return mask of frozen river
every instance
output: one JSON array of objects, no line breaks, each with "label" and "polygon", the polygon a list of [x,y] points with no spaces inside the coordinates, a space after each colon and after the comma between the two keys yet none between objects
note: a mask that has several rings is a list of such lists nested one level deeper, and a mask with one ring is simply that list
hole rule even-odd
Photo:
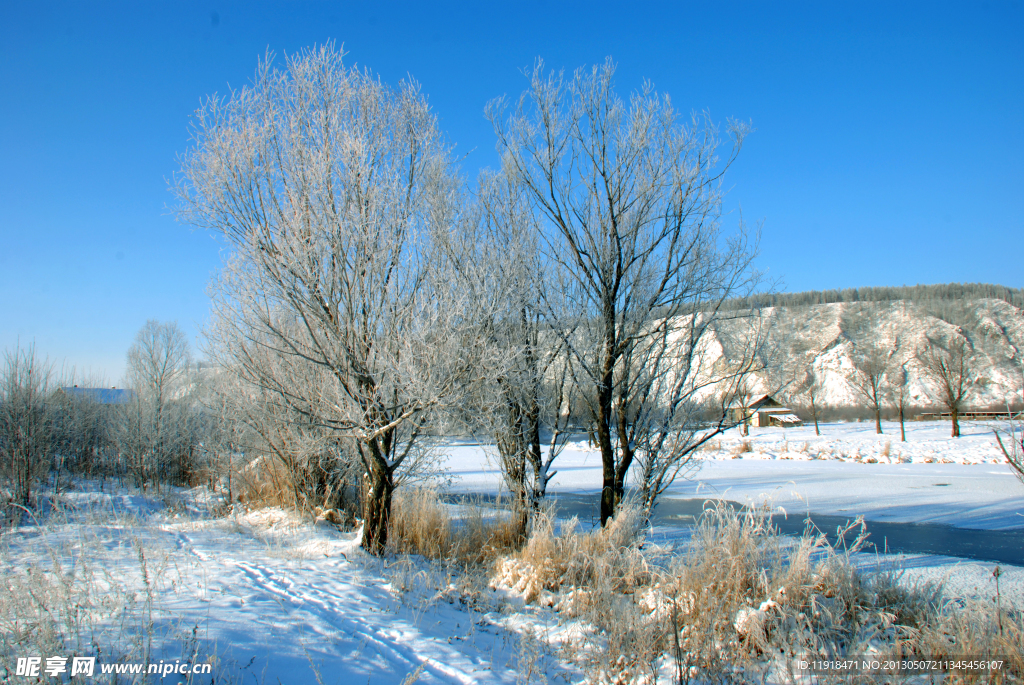
[{"label": "frozen river", "polygon": [[[948,440],[947,425],[932,422],[908,424],[908,443],[898,443],[898,426],[886,424],[887,435],[874,436],[873,427],[858,423],[823,426],[823,437],[815,438],[813,428],[754,431],[748,439],[727,432],[715,451],[701,453],[699,468],[687,478],[679,478],[665,495],[674,499],[726,499],[746,505],[766,502],[800,521],[805,513],[851,518],[863,515],[869,522],[943,524],[960,528],[991,530],[1024,529],[1024,486],[1000,459],[990,428],[983,424],[965,425],[962,439]],[[500,474],[490,446],[459,442],[444,447],[453,492],[496,492],[500,485]],[[552,494],[595,492],[601,489],[600,454],[582,442],[571,443],[552,467],[557,473],[548,488]],[[750,451],[737,453],[733,445],[747,441]]]}]

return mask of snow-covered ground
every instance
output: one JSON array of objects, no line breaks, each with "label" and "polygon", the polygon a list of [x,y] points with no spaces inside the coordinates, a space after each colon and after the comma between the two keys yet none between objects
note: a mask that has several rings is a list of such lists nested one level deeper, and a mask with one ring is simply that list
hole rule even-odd
[{"label": "snow-covered ground", "polygon": [[[906,422],[907,442],[901,442],[899,423],[882,421],[883,435],[876,434],[874,422],[820,423],[821,436],[816,436],[813,424],[795,428],[751,428],[747,437],[736,428],[711,441],[710,448],[699,452],[700,467],[667,490],[664,497],[725,499],[745,504],[769,503],[778,510],[798,516],[808,512],[887,522],[944,524],[967,529],[996,530],[1024,530],[1024,486],[1006,463],[993,437],[993,428],[1004,428],[999,422],[961,422],[961,438],[951,439],[949,421]],[[904,568],[906,579],[945,581],[950,592],[981,597],[995,594],[994,565],[947,556],[914,554],[910,555],[863,556],[862,565]],[[491,492],[497,489],[501,478],[492,447],[475,444],[453,444],[447,464],[455,488],[467,492]],[[548,487],[551,493],[598,493],[601,487],[600,453],[581,440],[570,443],[552,468],[558,472]],[[1018,606],[1024,606],[1024,568],[1003,565],[1002,589],[1010,592]],[[657,528],[659,543],[673,537],[686,539],[686,529]]]},{"label": "snow-covered ground", "polygon": [[[722,498],[744,503],[759,503],[767,500],[791,513],[813,512],[888,521],[942,523],[968,528],[1000,530],[1024,527],[1024,487],[1006,464],[993,436],[994,423],[962,422],[960,439],[949,438],[949,422],[907,422],[907,442],[900,442],[899,423],[883,422],[883,435],[876,435],[873,422],[820,424],[822,436],[816,436],[813,425],[790,429],[752,428],[746,438],[736,428],[711,441],[709,448],[698,452],[699,469],[674,483],[665,496],[684,498]],[[499,487],[500,475],[492,448],[475,444],[455,444],[448,448],[448,465],[455,489],[467,492],[493,492]],[[595,492],[601,490],[601,455],[583,440],[570,443],[552,467],[557,473],[548,488],[552,492]]]},{"label": "snow-covered ground", "polygon": [[[549,676],[567,670],[541,654],[523,653],[518,628],[527,623],[534,628],[558,623],[550,610],[528,608],[491,590],[457,587],[458,578],[441,576],[421,560],[371,558],[360,550],[358,533],[316,526],[278,508],[238,513],[219,518],[198,517],[142,496],[69,493],[66,502],[90,505],[57,524],[26,526],[4,536],[2,574],[23,574],[32,564],[46,571],[53,569],[51,554],[63,558],[65,572],[81,572],[83,551],[94,568],[102,568],[109,597],[136,602],[146,594],[142,568],[157,593],[152,608],[155,635],[152,662],[179,660],[193,628],[204,647],[198,663],[213,657],[218,682],[275,683],[402,683],[414,673],[419,683],[516,682],[516,666],[520,659],[538,660]],[[20,682],[13,677],[15,663],[0,663],[0,682]],[[202,488],[180,494],[186,503],[204,495]],[[116,661],[139,661],[137,648],[133,657]],[[147,615],[140,602],[136,615]]]},{"label": "snow-covered ground", "polygon": [[[536,635],[556,644],[572,626],[550,608],[524,606],[515,598],[440,572],[415,559],[373,559],[360,551],[357,535],[303,522],[287,511],[272,509],[209,517],[196,515],[207,495],[202,489],[177,494],[171,504],[129,493],[105,494],[84,487],[63,497],[70,510],[58,523],[25,527],[2,535],[2,573],[19,575],[30,565],[52,566],[52,554],[74,569],[85,561],[107,569],[112,596],[144,595],[143,567],[156,588],[154,658],[175,659],[191,631],[215,655],[221,681],[268,683],[400,683],[414,674],[420,683],[515,682],[533,666],[551,682],[581,682],[582,673],[556,659],[554,649],[524,635]],[[946,424],[908,423],[908,443],[899,443],[898,425],[885,424],[886,435],[875,437],[873,424],[826,424],[819,439],[812,428],[755,430],[746,438],[730,432],[701,454],[704,463],[693,479],[675,484],[668,496],[683,498],[713,496],[743,502],[771,499],[775,507],[899,521],[933,521],[974,528],[1007,529],[1024,527],[1024,486],[999,462],[988,426],[964,423],[964,437],[950,441]],[[989,598],[994,592],[993,565],[935,556],[882,557],[864,554],[860,565],[902,568],[907,579],[945,579],[950,592]],[[447,445],[447,470],[455,489],[465,492],[496,492],[500,481],[486,448],[464,442]],[[559,459],[553,492],[590,492],[600,488],[599,457],[585,442],[572,444]],[[1002,602],[1024,608],[1024,568],[1003,567]],[[659,545],[686,538],[685,529],[660,527],[656,532]],[[75,561],[75,548],[87,554]]]}]

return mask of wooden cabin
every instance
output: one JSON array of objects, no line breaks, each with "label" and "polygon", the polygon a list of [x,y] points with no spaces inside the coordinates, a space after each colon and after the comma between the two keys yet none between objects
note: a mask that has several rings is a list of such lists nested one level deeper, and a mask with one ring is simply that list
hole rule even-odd
[{"label": "wooden cabin", "polygon": [[728,408],[728,417],[731,422],[742,423],[745,418],[748,425],[754,427],[780,427],[784,428],[801,426],[803,422],[792,410],[776,401],[769,394],[747,398],[744,402],[734,404]]}]

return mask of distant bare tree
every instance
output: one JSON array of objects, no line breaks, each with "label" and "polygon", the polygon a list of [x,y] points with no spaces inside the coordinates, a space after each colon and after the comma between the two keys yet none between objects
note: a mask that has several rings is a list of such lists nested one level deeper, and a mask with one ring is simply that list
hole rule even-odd
[{"label": "distant bare tree", "polygon": [[418,451],[430,419],[461,403],[486,365],[480,361],[484,344],[472,294],[460,290],[450,255],[437,249],[438,240],[463,226],[464,200],[436,120],[415,83],[391,89],[366,72],[348,68],[332,45],[288,56],[282,70],[275,69],[270,58],[260,64],[253,85],[222,98],[210,98],[195,115],[192,152],[183,158],[178,188],[183,219],[225,236],[235,254],[214,291],[215,342],[223,367],[235,370],[261,397],[280,406],[279,416],[295,415],[328,433],[329,442],[349,441],[365,475],[363,548],[376,555],[385,551],[394,486]]},{"label": "distant bare tree", "polygon": [[937,389],[939,400],[950,414],[952,425],[951,435],[955,438],[960,436],[959,415],[967,398],[973,389],[974,381],[974,353],[967,339],[958,334],[943,345],[936,341],[929,339],[929,345],[918,357],[926,376]]},{"label": "distant bare tree", "polygon": [[158,488],[161,479],[171,482],[184,479],[189,469],[188,456],[192,438],[188,402],[189,385],[192,360],[187,338],[176,322],[161,323],[150,319],[139,331],[127,354],[126,383],[135,392],[131,401],[118,406],[114,436],[123,456],[129,460],[131,470],[139,487],[145,489],[151,483]]},{"label": "distant bare tree", "polygon": [[883,434],[880,419],[881,409],[885,401],[885,395],[886,389],[885,378],[888,362],[888,356],[885,350],[871,343],[866,349],[858,350],[854,357],[854,364],[847,378],[853,388],[868,402],[874,413],[877,434]]},{"label": "distant bare tree", "polygon": [[[721,177],[739,149],[747,128],[733,126],[734,152],[719,165],[717,129],[703,116],[684,124],[667,97],[656,95],[648,83],[626,103],[613,92],[614,65],[610,61],[566,79],[559,73],[547,74],[538,60],[529,87],[506,118],[507,103],[501,99],[487,109],[504,155],[504,170],[526,196],[539,228],[541,253],[560,294],[559,307],[542,306],[543,318],[565,346],[576,389],[592,424],[602,458],[601,522],[606,524],[623,496],[627,474],[635,459],[644,460],[643,487],[653,496],[668,484],[697,447],[726,426],[720,421],[701,431],[708,396],[719,379],[701,363],[708,360],[709,343],[722,319],[749,316],[747,312],[721,312],[725,299],[749,294],[758,280],[749,267],[756,248],[743,231],[730,240],[720,233]],[[754,341],[745,351],[744,374],[754,367],[758,325],[753,323]]]},{"label": "distant bare tree", "polygon": [[893,355],[892,361],[885,375],[887,386],[887,394],[891,399],[897,411],[900,423],[901,441],[906,443],[905,424],[905,416],[910,398],[909,373],[905,364],[898,363]]},{"label": "distant bare tree", "polygon": [[797,395],[805,397],[809,403],[815,428],[815,432],[817,436],[821,436],[819,425],[818,414],[818,410],[823,389],[821,379],[813,368],[809,368],[805,375],[804,379],[797,391]]},{"label": "distant bare tree", "polygon": [[33,346],[24,349],[19,346],[4,353],[3,365],[0,369],[0,469],[9,484],[8,502],[26,507],[31,506],[33,485],[45,478],[49,471],[56,444],[57,423],[59,415],[50,395],[59,386],[52,363],[38,357]]}]

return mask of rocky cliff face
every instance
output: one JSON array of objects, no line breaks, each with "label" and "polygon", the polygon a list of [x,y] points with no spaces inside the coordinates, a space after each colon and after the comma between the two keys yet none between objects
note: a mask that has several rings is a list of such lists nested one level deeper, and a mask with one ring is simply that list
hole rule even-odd
[{"label": "rocky cliff face", "polygon": [[[755,380],[756,391],[778,391],[782,397],[800,405],[801,386],[805,385],[811,372],[820,382],[819,403],[835,407],[865,406],[866,402],[850,381],[858,361],[869,355],[881,355],[888,368],[905,368],[911,406],[937,406],[939,398],[938,389],[926,374],[920,357],[931,346],[947,347],[962,336],[972,350],[972,383],[967,405],[975,407],[1005,405],[1007,401],[1020,406],[1024,384],[1024,311],[999,299],[972,299],[955,301],[850,302],[765,309],[763,313],[771,323],[770,348],[766,358],[770,367]],[[717,332],[725,359],[737,343],[727,324]]]}]

